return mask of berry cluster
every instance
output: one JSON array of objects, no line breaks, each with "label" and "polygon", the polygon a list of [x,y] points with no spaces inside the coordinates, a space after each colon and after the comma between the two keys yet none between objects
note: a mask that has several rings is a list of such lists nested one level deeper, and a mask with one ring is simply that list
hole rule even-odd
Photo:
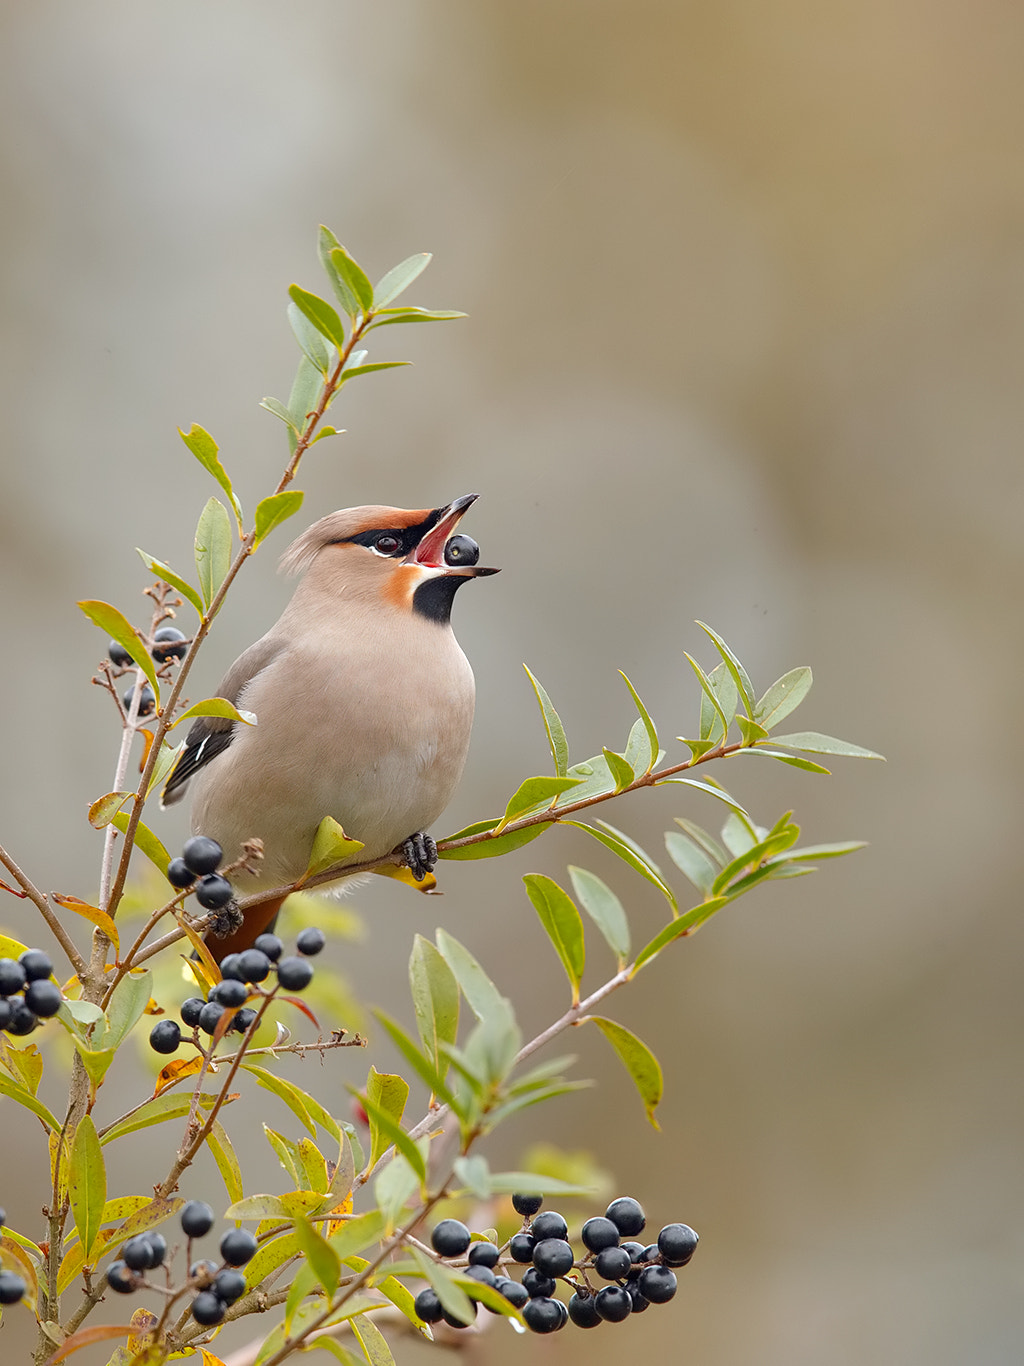
[{"label": "berry cluster", "polygon": [[[677,1292],[675,1269],[690,1262],[699,1237],[687,1224],[675,1223],[664,1226],[655,1242],[647,1245],[635,1240],[647,1223],[641,1204],[629,1196],[613,1200],[603,1215],[586,1220],[579,1234],[586,1252],[578,1259],[568,1238],[568,1224],[560,1213],[541,1210],[542,1196],[516,1193],[512,1198],[513,1208],[524,1217],[524,1228],[502,1249],[489,1242],[472,1242],[468,1227],[456,1220],[447,1218],[434,1227],[431,1238],[434,1251],[447,1260],[468,1255],[465,1274],[494,1288],[522,1313],[523,1320],[532,1331],[544,1334],[560,1330],[570,1320],[579,1327],[592,1328],[603,1322],[619,1322],[654,1305],[668,1302]],[[459,1329],[467,1326],[443,1307],[437,1293],[430,1287],[416,1296],[415,1309],[422,1322],[445,1322]],[[502,1274],[499,1267],[506,1258],[526,1266],[520,1282]],[[563,1280],[573,1292],[567,1305],[555,1297],[558,1280]],[[608,1283],[595,1289],[591,1276]]]},{"label": "berry cluster", "polygon": [[[207,1258],[192,1263],[189,1269],[189,1287],[197,1292],[192,1301],[191,1310],[196,1322],[204,1326],[212,1326],[221,1322],[228,1307],[245,1293],[248,1284],[238,1268],[249,1262],[257,1250],[257,1240],[250,1231],[234,1228],[224,1232],[219,1245],[221,1265]],[[167,1242],[161,1234],[147,1232],[131,1238],[122,1246],[120,1258],[108,1266],[106,1277],[109,1287],[120,1293],[130,1293],[144,1284],[144,1272],[163,1266],[167,1253]],[[190,1242],[209,1233],[214,1223],[214,1212],[206,1203],[194,1200],[186,1203],[180,1213],[181,1229]]]},{"label": "berry cluster", "polygon": [[[153,658],[159,665],[183,659],[189,647],[189,640],[179,629],[172,626],[163,626],[153,634],[150,651]],[[125,648],[118,641],[111,639],[108,646],[109,659],[120,669],[133,667],[135,662]],[[156,699],[151,686],[145,682],[139,693],[137,716],[143,719],[155,711]],[[131,709],[135,689],[133,685],[123,694],[122,702],[127,712]]]},{"label": "berry cluster", "polygon": [[[271,933],[265,933],[257,937],[252,948],[226,956],[220,964],[222,980],[211,989],[208,999],[197,997],[187,999],[180,1008],[181,1020],[187,1028],[213,1035],[222,1016],[229,1010],[236,1010],[228,1030],[246,1033],[256,1018],[257,1011],[244,1003],[252,997],[266,994],[260,985],[275,970],[279,986],[287,991],[302,991],[309,985],[315,972],[309,958],[318,954],[325,946],[326,937],[320,929],[309,927],[300,932],[296,941],[297,955],[285,956],[282,939]],[[182,1031],[177,1022],[167,1018],[155,1025],[150,1034],[150,1045],[159,1054],[172,1054],[182,1042]]]},{"label": "berry cluster", "polygon": [[38,949],[26,949],[17,960],[0,957],[0,1029],[17,1036],[27,1035],[35,1029],[40,1019],[52,1017],[59,1011],[63,998],[60,988],[50,979],[53,973],[53,965],[47,954]]},{"label": "berry cluster", "polygon": [[181,856],[171,860],[167,868],[166,875],[173,886],[179,890],[194,889],[196,899],[203,908],[209,910],[221,910],[233,899],[234,893],[231,883],[217,871],[223,860],[223,850],[216,841],[205,836],[198,835],[190,838],[184,845]]},{"label": "berry cluster", "polygon": [[[27,1291],[27,1286],[22,1277],[13,1272],[0,1268],[0,1306],[17,1303],[23,1298]],[[6,1220],[6,1211],[0,1208],[0,1228],[2,1228]]]}]

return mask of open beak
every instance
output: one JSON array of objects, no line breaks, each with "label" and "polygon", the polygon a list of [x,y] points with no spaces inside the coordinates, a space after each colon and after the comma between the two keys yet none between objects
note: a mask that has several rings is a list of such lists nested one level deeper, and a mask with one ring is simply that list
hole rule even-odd
[{"label": "open beak", "polygon": [[468,494],[456,499],[441,511],[439,519],[420,541],[414,550],[407,558],[406,562],[440,570],[447,574],[465,577],[485,576],[497,573],[499,569],[476,566],[447,566],[444,559],[445,544],[454,532],[463,515],[480,495]]}]

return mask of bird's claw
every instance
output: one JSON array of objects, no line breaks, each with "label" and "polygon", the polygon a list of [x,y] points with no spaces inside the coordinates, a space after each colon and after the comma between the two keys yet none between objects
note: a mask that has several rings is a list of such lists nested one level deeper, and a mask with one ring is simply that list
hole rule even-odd
[{"label": "bird's claw", "polygon": [[433,870],[439,858],[436,843],[431,836],[418,831],[404,840],[400,848],[405,863],[410,870],[415,881],[422,882]]},{"label": "bird's claw", "polygon": [[240,929],[244,922],[244,915],[239,906],[237,900],[233,898],[224,907],[209,913],[208,933],[215,938],[227,938]]}]

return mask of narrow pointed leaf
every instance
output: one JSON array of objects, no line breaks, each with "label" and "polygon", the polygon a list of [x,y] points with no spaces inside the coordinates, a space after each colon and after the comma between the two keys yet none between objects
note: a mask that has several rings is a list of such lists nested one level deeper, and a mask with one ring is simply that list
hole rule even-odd
[{"label": "narrow pointed leaf", "polygon": [[52,899],[59,905],[81,916],[102,930],[107,936],[119,952],[119,938],[116,925],[108,913],[74,897],[52,893]]},{"label": "narrow pointed leaf", "polygon": [[588,870],[577,866],[569,866],[569,872],[576,897],[594,921],[621,965],[628,959],[630,948],[630,935],[627,917],[621,902],[615,893],[598,877]]},{"label": "narrow pointed leaf", "polygon": [[65,1339],[53,1355],[47,1358],[46,1366],[54,1366],[82,1348],[99,1342],[128,1337],[132,1331],[131,1324],[121,1325],[100,1325],[80,1329]]},{"label": "narrow pointed leaf", "polygon": [[405,290],[425,269],[432,259],[431,253],[416,253],[389,270],[382,278],[374,289],[375,312],[387,306]]},{"label": "narrow pointed leaf", "polygon": [[496,834],[500,834],[509,823],[543,805],[579,784],[582,780],[576,777],[562,776],[535,776],[525,780],[508,801],[505,812],[501,820],[495,828]]},{"label": "narrow pointed leaf", "polygon": [[875,752],[842,740],[815,732],[802,732],[785,735],[772,735],[773,743],[804,751],[850,757],[884,760],[884,756]]},{"label": "narrow pointed leaf", "polygon": [[[343,323],[334,308],[319,296],[303,289],[295,283],[289,286],[288,293],[294,304],[308,320],[316,331],[328,340],[340,351],[345,348],[345,331]],[[313,365],[322,370],[326,368],[326,364],[322,365],[302,347]]]},{"label": "narrow pointed leaf", "polygon": [[461,830],[439,842],[438,850],[440,859],[459,861],[475,860],[501,856],[517,849],[532,841],[551,827],[552,821],[541,822],[469,845],[456,848],[441,847],[446,843],[493,830],[500,822],[496,819],[478,822]]},{"label": "narrow pointed leaf", "polygon": [[78,605],[85,615],[122,646],[142,670],[159,704],[160,686],[156,676],[154,662],[145,643],[131,624],[115,606],[99,600],[81,600]]},{"label": "narrow pointed leaf", "polygon": [[355,316],[359,311],[359,304],[355,295],[339,272],[331,258],[332,250],[341,246],[338,240],[331,230],[321,224],[318,237],[318,252],[320,261],[330,281],[336,296],[344,312],[350,316]]},{"label": "narrow pointed leaf", "polygon": [[182,745],[173,745],[165,740],[161,745],[157,760],[150,778],[146,793],[147,799],[155,789],[161,788],[169,776],[181,752]]},{"label": "narrow pointed leaf", "polygon": [[753,871],[768,859],[790,847],[799,836],[799,827],[791,826],[785,830],[757,843],[736,857],[721,870],[716,877],[711,890],[716,895],[723,893],[726,889],[733,890],[730,885],[737,876],[748,868]]},{"label": "narrow pointed leaf", "polygon": [[476,1317],[476,1310],[469,1297],[454,1281],[452,1272],[423,1253],[414,1246],[411,1250],[414,1259],[419,1265],[422,1274],[436,1292],[443,1308],[462,1323],[471,1324]]},{"label": "narrow pointed leaf", "polygon": [[230,1202],[234,1203],[244,1197],[244,1191],[239,1163],[230,1139],[218,1119],[213,1125],[205,1141],[214,1159]]},{"label": "narrow pointed leaf", "polygon": [[[103,1147],[128,1133],[185,1116],[190,1112],[191,1096],[167,1093],[151,1100],[101,1132],[100,1141]],[[209,1110],[218,1098],[213,1093],[202,1093],[199,1098],[198,1104],[201,1110]],[[229,1095],[228,1102],[238,1097]]]},{"label": "narrow pointed leaf", "polygon": [[322,333],[295,302],[290,302],[287,309],[289,323],[301,349],[321,373],[326,375],[330,362],[329,352]]},{"label": "narrow pointed leaf", "polygon": [[744,667],[720,635],[709,626],[698,620],[696,624],[712,639],[731,675],[736,686],[748,717],[753,720],[755,701],[752,685]]},{"label": "narrow pointed leaf", "polygon": [[296,433],[305,432],[309,424],[311,415],[317,408],[323,389],[322,377],[314,365],[303,355],[300,359],[289,396],[287,407],[292,420],[288,435],[289,449],[294,452],[296,444]]},{"label": "narrow pointed leaf", "polygon": [[306,879],[351,859],[352,855],[359,852],[364,846],[360,841],[349,838],[336,820],[328,816],[321,821],[314,839],[308,867],[304,875]]},{"label": "narrow pointed leaf", "polygon": [[276,527],[295,514],[302,506],[304,494],[301,490],[286,490],[263,499],[257,506],[255,516],[255,528],[256,534],[254,546],[258,546]]},{"label": "narrow pointed leaf", "polygon": [[620,674],[631,694],[645,728],[650,748],[650,760],[647,767],[643,771],[647,773],[657,760],[659,748],[659,740],[656,727],[639,695],[628,677],[620,670]]},{"label": "narrow pointed leaf", "polygon": [[193,424],[187,433],[178,429],[183,441],[200,463],[211,474],[230,500],[234,511],[240,536],[242,532],[243,513],[240,504],[234,492],[232,483],[219,457],[219,449],[217,443],[207,431],[197,424]]},{"label": "narrow pointed leaf", "polygon": [[137,547],[137,552],[150,572],[181,594],[195,609],[201,618],[203,614],[203,606],[201,598],[194,588],[184,579],[171,570],[169,566]]},{"label": "narrow pointed leaf", "polygon": [[[677,736],[676,739],[687,746],[691,752],[691,758],[695,760],[700,758],[711,750],[715,748],[718,741],[709,739],[689,739],[683,736]],[[702,693],[702,706],[706,700]]]},{"label": "narrow pointed leaf", "polygon": [[603,754],[615,785],[614,790],[617,794],[632,784],[636,776],[631,766],[623,756],[615,752],[605,748]]},{"label": "narrow pointed leaf", "polygon": [[665,835],[665,842],[669,853],[676,865],[700,892],[709,893],[719,870],[705,852],[695,843],[679,832],[668,831]]},{"label": "narrow pointed leaf", "polygon": [[264,1123],[263,1129],[268,1142],[274,1151],[281,1166],[297,1187],[305,1186],[298,1151],[298,1145],[283,1135],[271,1129]]},{"label": "narrow pointed leaf", "polygon": [[321,1202],[321,1197],[314,1192],[304,1191],[293,1191],[281,1196],[266,1194],[252,1195],[232,1204],[225,1212],[225,1218],[240,1221],[252,1221],[270,1219],[292,1219],[315,1210]]},{"label": "narrow pointed leaf", "polygon": [[12,1079],[0,1076],[0,1096],[5,1096],[23,1106],[37,1115],[52,1132],[59,1133],[61,1126],[59,1122],[44,1104],[40,1101],[28,1090],[20,1085]]},{"label": "narrow pointed leaf", "polygon": [[322,1195],[326,1196],[328,1188],[328,1180],[326,1159],[313,1142],[307,1138],[301,1138],[297,1145],[298,1159],[300,1164],[301,1176],[300,1184],[303,1189],[313,1190]]},{"label": "narrow pointed leaf", "polygon": [[579,986],[585,966],[584,930],[579,912],[569,896],[553,879],[541,874],[529,874],[522,878],[529,897],[562,962],[572,987],[574,1005],[579,1001]]},{"label": "narrow pointed leaf", "polygon": [[[170,855],[160,840],[141,820],[136,827],[134,841],[135,846],[165,875],[167,866],[170,861]],[[122,834],[126,832],[129,821],[129,813],[122,811],[114,815],[111,822]]]},{"label": "narrow pointed leaf", "polygon": [[711,898],[684,913],[664,927],[637,955],[631,975],[635,977],[637,973],[669,944],[677,939],[691,934],[734,898],[730,895]]},{"label": "narrow pointed leaf", "polygon": [[467,317],[466,313],[453,310],[433,310],[409,306],[405,306],[393,309],[382,309],[379,313],[375,312],[373,321],[366,330],[368,331],[386,325],[453,320]]},{"label": "narrow pointed leaf", "polygon": [[658,782],[657,786],[672,785],[686,786],[705,793],[720,801],[748,820],[750,819],[749,815],[743,807],[719,784],[711,780],[703,781],[691,778],[677,777],[672,777]]},{"label": "narrow pointed leaf", "polygon": [[211,497],[200,516],[195,535],[195,559],[200,589],[205,605],[209,608],[230,567],[232,543],[230,520],[227,510],[218,499]]},{"label": "narrow pointed leaf", "polygon": [[726,819],[722,828],[722,836],[724,844],[733,856],[739,856],[754,846],[768,832],[760,831],[749,818],[734,810]]},{"label": "narrow pointed leaf", "polygon": [[358,304],[358,311],[365,313],[371,310],[374,302],[374,292],[371,283],[363,270],[340,244],[330,251],[330,260],[338,275],[351,292]]},{"label": "narrow pointed leaf", "polygon": [[293,438],[298,433],[298,427],[288,407],[278,399],[271,397],[265,397],[260,400],[259,406],[276,416],[289,427]]},{"label": "narrow pointed leaf", "polygon": [[727,736],[730,718],[710,678],[692,656],[684,652],[685,656],[698,679],[702,689],[702,696],[700,720],[700,740],[720,740]]},{"label": "narrow pointed leaf", "polygon": [[413,1041],[398,1024],[378,1009],[373,1011],[374,1015],[383,1026],[407,1061],[431,1092],[437,1095],[446,1103],[452,1106],[461,1117],[460,1110],[439,1069],[434,1065],[433,1061],[418,1049]]},{"label": "narrow pointed leaf", "polygon": [[645,774],[658,765],[666,752],[658,748],[652,756],[650,746],[650,738],[644,722],[641,717],[632,726],[622,755],[636,774]]},{"label": "narrow pointed leaf", "polygon": [[786,855],[787,861],[802,861],[824,859],[842,856],[867,847],[867,841],[850,841],[841,843],[829,843],[792,848]]},{"label": "narrow pointed leaf", "polygon": [[526,665],[523,665],[533,688],[540,708],[557,776],[565,778],[568,768],[568,747],[565,732],[560,718],[543,686]]},{"label": "narrow pointed leaf", "polygon": [[440,927],[436,933],[438,947],[455,976],[461,990],[477,1019],[493,1018],[511,1013],[510,1003],[500,992],[471,953],[458,941]]},{"label": "narrow pointed leaf", "polygon": [[754,717],[768,732],[799,706],[810,690],[813,680],[811,668],[802,666],[790,670],[770,686],[755,706]]},{"label": "narrow pointed leaf", "polygon": [[656,1130],[660,1127],[655,1118],[654,1111],[663,1096],[663,1078],[660,1064],[646,1044],[630,1031],[612,1020],[598,1016],[589,1016],[588,1019],[602,1031],[626,1067],[644,1105],[648,1120]]},{"label": "narrow pointed leaf", "polygon": [[367,1314],[360,1314],[353,1317],[350,1321],[352,1331],[360,1343],[369,1366],[394,1366],[394,1358],[384,1336]]},{"label": "narrow pointed leaf", "polygon": [[726,850],[717,840],[701,827],[695,823],[682,817],[675,817],[675,823],[721,867],[728,861],[728,854]]},{"label": "narrow pointed leaf", "polygon": [[417,1026],[424,1048],[442,1074],[446,1071],[446,1065],[439,1051],[439,1043],[454,1043],[458,1030],[460,993],[458,983],[450,967],[437,947],[421,935],[416,935],[409,965],[410,984]]},{"label": "narrow pointed leaf", "polygon": [[409,1084],[399,1075],[378,1072],[371,1064],[363,1099],[370,1119],[371,1149],[368,1164],[371,1170],[388,1147],[395,1142],[394,1131],[399,1128],[409,1093]]},{"label": "narrow pointed leaf", "polygon": [[289,1081],[262,1067],[249,1063],[242,1063],[241,1068],[253,1075],[260,1086],[278,1096],[306,1128],[312,1138],[316,1138],[316,1128],[306,1102],[309,1098],[306,1093]]},{"label": "narrow pointed leaf", "polygon": [[214,697],[198,702],[189,707],[168,729],[173,729],[183,722],[198,717],[220,717],[251,726],[257,724],[257,718],[254,713],[236,708],[234,704],[224,698]]},{"label": "narrow pointed leaf", "polygon": [[328,1296],[332,1295],[337,1288],[340,1277],[341,1263],[337,1252],[307,1220],[298,1217],[293,1225],[299,1250],[306,1259],[314,1275]]},{"label": "narrow pointed leaf", "polygon": [[808,772],[827,776],[831,776],[831,770],[822,765],[808,759],[770,748],[764,745],[757,745],[742,750],[746,754],[756,754],[762,757],[768,757]]},{"label": "narrow pointed leaf", "polygon": [[346,367],[342,375],[342,383],[346,383],[353,378],[359,377],[376,372],[408,365],[412,362],[397,361],[395,362],[379,362]]},{"label": "narrow pointed leaf", "polygon": [[[380,1156],[393,1144],[397,1152],[400,1152],[421,1182],[426,1182],[426,1167],[423,1157],[415,1143],[397,1121],[365,1097],[361,1098],[371,1125],[372,1148],[370,1161],[372,1170]],[[353,1088],[353,1094],[358,1094]],[[372,1156],[377,1151],[377,1157]]]},{"label": "narrow pointed leaf", "polygon": [[85,1254],[87,1259],[100,1229],[103,1208],[106,1202],[106,1171],[99,1138],[91,1115],[84,1115],[76,1127],[71,1153],[71,1169],[69,1175],[69,1189],[72,1212]]},{"label": "narrow pointed leaf", "polygon": [[744,745],[752,745],[767,738],[768,732],[765,727],[743,715],[738,715],[736,720]]},{"label": "narrow pointed leaf", "polygon": [[614,834],[608,829],[599,829],[582,822],[569,820],[562,822],[585,831],[625,862],[660,891],[668,901],[674,913],[678,913],[678,906],[673,892],[646,856],[640,858],[618,834]]}]

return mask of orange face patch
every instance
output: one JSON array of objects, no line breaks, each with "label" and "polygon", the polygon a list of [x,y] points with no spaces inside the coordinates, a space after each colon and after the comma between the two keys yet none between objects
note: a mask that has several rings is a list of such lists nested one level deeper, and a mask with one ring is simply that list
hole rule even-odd
[{"label": "orange face patch", "polygon": [[420,570],[414,565],[397,564],[384,581],[381,591],[384,601],[400,610],[411,611],[413,595],[423,576]]}]

